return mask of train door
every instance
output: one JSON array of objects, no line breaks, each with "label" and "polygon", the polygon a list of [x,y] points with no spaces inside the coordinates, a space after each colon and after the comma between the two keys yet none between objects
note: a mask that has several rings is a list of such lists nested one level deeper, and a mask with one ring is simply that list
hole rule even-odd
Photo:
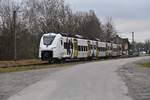
[{"label": "train door", "polygon": [[87,42],[88,46],[88,50],[87,57],[90,57],[91,55],[91,45],[90,41]]},{"label": "train door", "polygon": [[113,54],[113,43],[111,43],[110,51],[110,55],[112,58]]},{"label": "train door", "polygon": [[106,43],[106,56],[108,56],[108,43]]},{"label": "train door", "polygon": [[78,56],[78,43],[77,39],[73,39],[73,58],[77,58]]},{"label": "train door", "polygon": [[98,42],[96,42],[96,57],[99,57],[99,53]]},{"label": "train door", "polygon": [[70,57],[71,51],[70,44],[70,40],[67,36],[67,38],[66,42],[67,40],[66,45],[67,49],[66,47],[67,51],[67,55],[69,55]]},{"label": "train door", "polygon": [[93,40],[92,42],[92,47],[91,45],[92,51],[92,57],[96,56],[95,55],[95,52],[94,47],[95,49],[94,42]]},{"label": "train door", "polygon": [[60,49],[58,50],[60,54],[60,58],[62,58],[64,55],[64,49],[63,38],[61,36],[59,46]]}]

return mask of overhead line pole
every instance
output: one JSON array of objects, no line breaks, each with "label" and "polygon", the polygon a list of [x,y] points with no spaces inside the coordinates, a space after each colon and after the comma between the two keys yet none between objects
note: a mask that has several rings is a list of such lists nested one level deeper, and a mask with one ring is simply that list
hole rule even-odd
[{"label": "overhead line pole", "polygon": [[17,45],[16,42],[17,44],[16,38],[17,40],[16,35],[16,11],[14,9],[13,14],[13,26],[14,38],[14,59],[16,62],[17,58]]},{"label": "overhead line pole", "polygon": [[134,43],[135,42],[134,39],[134,32],[132,32],[132,42]]},{"label": "overhead line pole", "polygon": [[135,34],[136,33],[132,32],[132,52],[134,55],[136,51],[135,46],[135,40],[134,37],[135,39]]}]

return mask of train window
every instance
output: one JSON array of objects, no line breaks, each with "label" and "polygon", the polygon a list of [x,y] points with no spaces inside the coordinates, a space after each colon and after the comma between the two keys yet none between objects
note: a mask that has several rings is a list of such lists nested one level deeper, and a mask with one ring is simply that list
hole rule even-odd
[{"label": "train window", "polygon": [[82,46],[80,46],[80,51],[82,51]]},{"label": "train window", "polygon": [[64,49],[67,49],[67,44],[68,43],[64,42]]},{"label": "train window", "polygon": [[43,41],[44,45],[51,45],[53,41],[55,38],[55,36],[49,35],[50,36],[45,36],[43,37]]},{"label": "train window", "polygon": [[86,51],[88,51],[88,47],[86,45]]},{"label": "train window", "polygon": [[93,49],[93,46],[91,44],[91,49]]},{"label": "train window", "polygon": [[63,41],[61,39],[61,45],[63,45]]},{"label": "train window", "polygon": [[104,51],[106,51],[106,48],[104,46]]},{"label": "train window", "polygon": [[81,46],[78,46],[78,51],[81,51]]},{"label": "train window", "polygon": [[94,48],[96,51],[97,46],[95,44]]},{"label": "train window", "polygon": [[84,51],[84,46],[82,46],[82,51]]},{"label": "train window", "polygon": [[100,51],[103,51],[103,49],[104,48],[100,47]]},{"label": "train window", "polygon": [[100,51],[100,47],[97,47],[97,50]]},{"label": "train window", "polygon": [[113,48],[111,45],[110,49],[112,50]]},{"label": "train window", "polygon": [[70,43],[67,45],[69,45],[71,49],[73,49],[73,45],[72,42],[68,42]]},{"label": "train window", "polygon": [[87,46],[85,46],[86,50],[84,51],[87,51]]},{"label": "train window", "polygon": [[84,51],[86,51],[86,46],[84,46]]},{"label": "train window", "polygon": [[64,49],[70,48],[68,49],[73,49],[73,43],[71,41],[70,43],[64,42]]}]

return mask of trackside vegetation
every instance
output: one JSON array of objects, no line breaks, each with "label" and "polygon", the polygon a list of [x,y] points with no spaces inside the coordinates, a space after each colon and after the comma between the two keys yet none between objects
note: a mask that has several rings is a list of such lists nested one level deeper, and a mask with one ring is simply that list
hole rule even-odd
[{"label": "trackside vegetation", "polygon": [[[11,0],[0,0],[0,60],[13,60],[15,59],[14,55],[16,56],[17,60],[24,59],[31,59],[38,58],[39,43],[41,36],[45,33],[65,33],[69,35],[81,35],[87,38],[97,38],[102,40],[103,41],[111,41],[111,38],[116,35],[115,27],[114,26],[112,22],[112,19],[108,17],[106,22],[102,23],[100,19],[96,14],[94,10],[84,11],[75,11],[71,9],[70,5],[65,2],[65,0]],[[17,52],[17,54],[14,53]]]},{"label": "trackside vegetation", "polygon": [[144,67],[150,68],[150,60],[149,62],[144,63],[140,64]]},{"label": "trackside vegetation", "polygon": [[[49,68],[62,68],[60,67],[65,68],[69,68],[69,67],[74,65],[88,63],[88,61],[79,61],[75,62],[71,62],[59,63],[54,64],[56,63],[52,64],[46,63],[34,65],[20,66],[19,65],[17,66],[1,67],[0,68],[0,73],[4,73],[15,72],[27,71],[32,70],[44,69]],[[93,60],[94,63],[96,60]]]}]

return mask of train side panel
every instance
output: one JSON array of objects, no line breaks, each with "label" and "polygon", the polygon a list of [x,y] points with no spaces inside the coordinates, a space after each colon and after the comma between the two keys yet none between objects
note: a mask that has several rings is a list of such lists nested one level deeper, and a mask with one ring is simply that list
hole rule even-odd
[{"label": "train side panel", "polygon": [[112,56],[115,57],[117,56],[117,44],[112,44]]},{"label": "train side panel", "polygon": [[78,38],[62,36],[61,34],[49,33],[48,34],[44,34],[41,38],[39,52],[39,57],[40,59],[49,61],[55,59],[60,59],[58,60],[65,59],[72,59],[89,58],[93,58],[108,57],[112,57],[121,56],[122,54],[122,46],[121,44],[117,44],[105,42],[100,42],[95,40],[91,40]]},{"label": "train side panel", "polygon": [[98,46],[99,48],[99,57],[106,57],[106,43],[104,42],[99,42]]}]

